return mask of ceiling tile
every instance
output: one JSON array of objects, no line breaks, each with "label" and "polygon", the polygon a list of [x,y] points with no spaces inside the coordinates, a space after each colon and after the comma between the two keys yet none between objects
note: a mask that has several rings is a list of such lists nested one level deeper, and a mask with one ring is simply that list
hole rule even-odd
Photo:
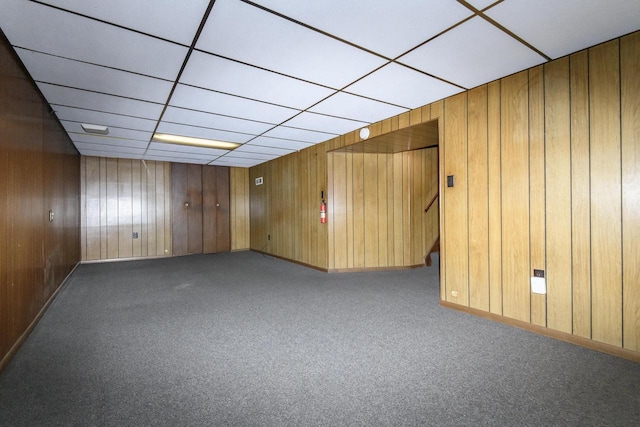
[{"label": "ceiling tile", "polygon": [[65,121],[71,121],[88,124],[92,124],[123,128],[151,132],[155,129],[156,124],[156,120],[125,116],[117,114],[105,113],[82,109],[55,105],[51,106],[59,119]]},{"label": "ceiling tile", "polygon": [[[186,47],[181,46],[93,20],[28,1],[12,1],[3,6],[3,11],[0,23],[4,31],[11,35],[10,41],[13,45],[50,54],[167,79],[175,79],[188,51]],[[36,31],[41,27],[47,31]]]},{"label": "ceiling tile", "polygon": [[402,113],[408,111],[408,109],[372,100],[343,92],[339,92],[327,99],[312,107],[309,111],[366,122],[373,123]]},{"label": "ceiling tile", "polygon": [[228,95],[184,85],[178,85],[171,99],[170,105],[174,106],[197,110],[211,113],[222,114],[238,118],[274,123],[281,123],[299,112],[297,110],[278,106]]},{"label": "ceiling tile", "polygon": [[385,60],[356,48],[240,1],[217,0],[198,42],[197,48],[206,51],[259,66],[274,71],[334,88],[340,88],[353,81],[363,74],[371,71],[384,64]]},{"label": "ceiling tile", "polygon": [[543,57],[481,18],[477,17],[470,20],[399,59],[399,61],[467,88],[472,88],[479,85],[545,62]]},{"label": "ceiling tile", "polygon": [[311,146],[314,144],[303,142],[284,139],[272,138],[261,136],[251,141],[251,145],[261,146],[268,147],[281,148],[291,150],[300,150]]},{"label": "ceiling tile", "polygon": [[302,81],[258,68],[249,66],[201,52],[194,52],[190,58],[181,78],[182,83],[188,84],[262,101],[299,109],[304,109],[332,94],[334,91],[325,87]]},{"label": "ceiling tile", "polygon": [[203,127],[221,130],[232,130],[238,132],[256,135],[261,134],[274,127],[274,124],[265,123],[251,120],[238,119],[231,117],[179,108],[169,106],[163,116],[163,122],[169,122]]},{"label": "ceiling tile", "polygon": [[219,166],[237,167],[248,168],[259,164],[264,163],[264,160],[256,160],[244,159],[232,158],[225,156],[226,157],[221,157],[210,163],[210,165]]},{"label": "ceiling tile", "polygon": [[152,142],[149,146],[149,151],[152,151],[157,154],[162,153],[168,155],[171,153],[180,153],[188,157],[199,157],[197,156],[214,158],[228,153],[230,151],[225,150],[201,147],[187,146],[175,144]]},{"label": "ceiling tile", "polygon": [[262,160],[260,161],[270,160],[278,157],[278,155],[270,154],[265,154],[249,152],[243,152],[235,150],[222,157],[225,158],[243,159],[252,160]]},{"label": "ceiling tile", "polygon": [[416,108],[441,99],[462,91],[462,89],[408,68],[397,64],[390,64],[348,87],[346,91],[376,99],[384,100],[388,102],[408,108]]},{"label": "ceiling tile", "polygon": [[339,136],[339,134],[335,134],[322,132],[318,132],[285,126],[279,126],[270,130],[263,135],[265,136],[286,139],[316,144],[333,138]]},{"label": "ceiling tile", "polygon": [[469,16],[473,13],[458,2],[448,0],[430,0],[426,5],[424,0],[404,0],[400,3],[384,0],[331,0],[304,2],[273,0],[257,0],[258,4],[291,17],[299,21],[353,43],[391,58],[395,58]]},{"label": "ceiling tile", "polygon": [[369,123],[329,116],[308,112],[304,112],[286,122],[287,126],[340,135],[344,134],[364,126],[367,126]]},{"label": "ceiling tile", "polygon": [[99,151],[113,153],[120,153],[125,154],[136,155],[140,156],[145,153],[145,148],[132,147],[107,145],[108,144],[96,144],[81,142],[75,142],[74,144],[79,151],[88,150],[95,151]]},{"label": "ceiling tile", "polygon": [[[151,140],[152,132],[148,132],[136,130],[126,129],[115,127],[110,127],[108,137],[115,138],[120,138],[147,141]],[[71,122],[62,120],[61,123],[66,130],[70,133],[92,135],[84,131],[81,126],[81,123],[77,122]]]},{"label": "ceiling tile", "polygon": [[467,4],[468,3],[474,7],[479,10],[482,10],[491,5],[497,2],[497,0],[467,0]]},{"label": "ceiling tile", "polygon": [[228,154],[231,155],[231,154],[235,155],[239,153],[252,153],[272,155],[275,157],[282,156],[290,153],[296,151],[296,150],[271,147],[258,146],[258,145],[245,144],[242,146],[237,148]]},{"label": "ceiling tile", "polygon": [[119,152],[98,150],[83,149],[79,150],[80,154],[86,156],[99,157],[116,158],[133,159],[137,160],[142,158],[140,154],[135,154]]},{"label": "ceiling tile", "polygon": [[193,158],[181,157],[178,152],[175,156],[169,156],[159,155],[147,153],[141,158],[144,160],[154,161],[171,162],[179,163],[200,164],[208,164],[212,159],[204,157],[202,158]]},{"label": "ceiling tile", "polygon": [[147,0],[111,0],[103,2],[94,2],[83,0],[45,0],[45,2],[89,16],[110,22],[142,32],[178,42],[187,45],[191,44],[210,0],[169,1]]},{"label": "ceiling tile", "polygon": [[162,111],[163,105],[159,103],[155,103],[130,99],[117,96],[95,93],[79,89],[67,88],[45,83],[38,83],[39,88],[49,103],[56,106],[67,106],[105,112],[157,120]]},{"label": "ceiling tile", "polygon": [[146,148],[148,144],[148,141],[120,138],[109,136],[99,136],[82,133],[69,133],[69,136],[74,143],[79,143],[81,142],[94,144],[98,145],[102,144],[110,146],[117,146],[139,148]]},{"label": "ceiling tile", "polygon": [[521,0],[515,1],[509,0],[501,3],[487,11],[487,15],[552,58],[557,58],[640,29],[640,0],[618,0],[614,2],[598,0]]},{"label": "ceiling tile", "polygon": [[173,84],[167,81],[116,70],[29,51],[17,49],[18,53],[34,80],[49,83],[114,95],[148,101],[165,103],[167,99]]},{"label": "ceiling tile", "polygon": [[235,132],[231,132],[213,129],[163,122],[158,125],[157,132],[175,135],[185,136],[231,142],[244,143],[255,137],[254,136]]}]

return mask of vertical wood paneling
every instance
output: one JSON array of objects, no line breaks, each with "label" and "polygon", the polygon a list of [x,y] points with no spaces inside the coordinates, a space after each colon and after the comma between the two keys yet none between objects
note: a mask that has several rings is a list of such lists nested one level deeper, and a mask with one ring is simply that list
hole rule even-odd
[{"label": "vertical wood paneling", "polygon": [[443,177],[454,175],[454,187],[444,186],[443,191],[444,215],[443,219],[444,225],[443,245],[448,254],[445,260],[446,299],[451,302],[468,305],[469,293],[468,223],[467,184],[467,92],[445,100],[444,163]]},{"label": "vertical wood paneling", "polygon": [[404,228],[403,199],[403,195],[405,190],[403,178],[403,161],[404,153],[398,153],[393,155],[393,190],[394,198],[393,203],[394,209],[393,216],[394,220],[393,224],[394,240],[394,261],[395,265],[404,265],[403,248],[404,250],[404,236],[403,232]]},{"label": "vertical wood paneling", "polygon": [[378,263],[379,233],[377,203],[378,194],[377,163],[377,154],[363,154],[363,197],[364,235],[364,267],[377,267]]},{"label": "vertical wood paneling", "polygon": [[83,202],[85,213],[85,225],[83,241],[85,244],[86,251],[83,255],[83,259],[88,260],[97,260],[101,258],[101,213],[100,209],[101,205],[100,190],[100,159],[95,157],[86,157],[82,157],[84,165],[82,180],[85,182],[84,189],[86,193]]},{"label": "vertical wood paneling", "polygon": [[156,162],[152,161],[148,161],[145,163],[146,167],[147,197],[147,252],[148,256],[158,256],[157,247],[157,230],[156,207]]},{"label": "vertical wood paneling", "polygon": [[348,241],[347,212],[347,176],[346,172],[347,168],[347,158],[352,158],[345,153],[336,153],[330,156],[333,160],[333,173],[331,174],[333,181],[332,202],[333,206],[332,211],[333,215],[330,218],[334,226],[333,241],[334,255],[333,265],[335,269],[348,268]]},{"label": "vertical wood paneling", "polygon": [[522,72],[503,79],[501,85],[501,119],[502,205],[502,270],[503,314],[508,317],[528,322],[530,318],[529,264],[530,260],[529,247],[529,155],[528,132],[528,72]]},{"label": "vertical wood paneling", "polygon": [[497,81],[488,84],[488,182],[489,189],[488,199],[489,221],[489,288],[490,296],[489,309],[491,313],[502,315],[503,310],[502,293],[502,195],[501,169],[502,167],[501,150],[501,82]]},{"label": "vertical wood paneling", "polygon": [[591,48],[589,56],[590,131],[591,179],[591,228],[592,320],[592,339],[617,346],[622,344],[622,296],[621,217],[620,110],[619,41],[614,41]]},{"label": "vertical wood paneling", "polygon": [[591,243],[590,232],[590,171],[588,77],[588,52],[584,51],[570,56],[571,138],[571,172],[572,238],[573,334],[585,338],[591,338],[591,264],[590,247]]},{"label": "vertical wood paneling", "polygon": [[[0,39],[0,274],[0,371],[4,368],[27,333],[31,324],[70,271],[79,260],[81,244],[78,235],[81,209],[78,197],[80,186],[80,162],[77,152],[52,113],[4,37]],[[54,212],[53,221],[49,221],[49,210]]]},{"label": "vertical wood paneling", "polygon": [[487,87],[483,86],[468,92],[468,150],[467,154],[468,174],[468,189],[469,275],[469,306],[489,312],[489,266],[487,254],[489,250],[488,181],[487,108]]},{"label": "vertical wood paneling", "polygon": [[[543,67],[539,66],[529,70],[529,155],[530,177],[529,193],[530,225],[529,229],[530,247],[530,268],[529,275],[533,276],[533,269],[545,270],[545,138],[545,92]],[[547,320],[546,311],[547,295],[531,293],[531,323],[541,326],[546,326]]]},{"label": "vertical wood paneling", "polygon": [[133,243],[132,234],[133,230],[132,221],[133,217],[132,206],[132,168],[130,159],[118,159],[117,182],[118,193],[117,191],[118,213],[117,225],[118,233],[118,250],[117,257],[122,257],[129,258],[133,256]]},{"label": "vertical wood paneling", "polygon": [[231,210],[230,214],[231,218],[231,251],[246,250],[250,248],[250,225],[249,192],[249,169],[245,168],[232,167],[230,170],[230,186]]},{"label": "vertical wood paneling", "polygon": [[118,208],[118,159],[106,159],[106,236],[107,242],[106,251],[107,249],[106,258],[113,259],[119,257],[119,238],[118,223],[119,219]]},{"label": "vertical wood paneling", "polygon": [[446,179],[444,182],[444,172],[445,168],[444,163],[444,132],[445,128],[444,113],[444,101],[439,101],[431,104],[431,120],[438,120],[439,144],[438,154],[439,186],[440,191],[439,198],[439,216],[440,222],[439,227],[441,239],[440,244],[439,264],[440,272],[440,299],[446,299],[446,277],[444,273],[445,267],[446,249],[443,244],[444,224],[444,190],[446,183]]},{"label": "vertical wood paneling", "polygon": [[380,267],[388,266],[388,253],[389,249],[388,242],[388,230],[390,222],[388,216],[388,202],[387,187],[389,180],[387,176],[388,168],[387,163],[391,157],[386,154],[377,154],[377,166],[376,175],[378,176],[377,195],[377,203],[372,207],[376,211],[378,238],[378,257],[377,262]]},{"label": "vertical wood paneling", "polygon": [[551,184],[546,190],[547,226],[546,246],[547,258],[547,291],[548,327],[557,330],[568,333],[572,333],[572,283],[571,268],[572,264],[571,207],[571,173],[570,114],[569,58],[566,57],[545,65],[545,100],[546,158],[546,181]]},{"label": "vertical wood paneling", "polygon": [[640,352],[640,99],[637,94],[640,83],[640,32],[621,39],[621,69],[622,149],[622,220],[623,242],[623,318],[624,331],[623,346],[628,349]]},{"label": "vertical wood paneling", "polygon": [[132,187],[131,200],[132,234],[134,232],[138,233],[138,238],[131,237],[132,241],[132,257],[140,257],[142,254],[142,246],[141,235],[143,235],[142,230],[142,188],[140,176],[142,163],[140,161],[132,160],[131,163],[131,173],[132,177],[131,182]]},{"label": "vertical wood paneling", "polygon": [[[426,203],[423,193],[424,183],[424,158],[425,150],[416,150],[409,153],[409,157],[412,165],[410,180],[410,207],[409,211],[410,215],[409,221],[411,229],[410,233],[411,239],[411,249],[409,261],[410,265],[418,265],[424,263],[424,259],[427,251],[423,250],[425,238],[425,230],[423,229],[424,207]],[[418,115],[415,114],[416,117],[422,117]]]},{"label": "vertical wood paneling", "polygon": [[356,153],[352,155],[353,171],[352,203],[353,229],[353,267],[357,268],[361,268],[365,267],[365,238],[364,215],[364,155],[361,153]]}]

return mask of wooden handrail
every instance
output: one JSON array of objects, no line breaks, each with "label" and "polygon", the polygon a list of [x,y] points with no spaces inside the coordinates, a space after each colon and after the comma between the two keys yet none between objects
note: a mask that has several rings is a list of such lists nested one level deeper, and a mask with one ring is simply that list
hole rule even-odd
[{"label": "wooden handrail", "polygon": [[424,208],[424,212],[428,212],[428,211],[436,200],[438,199],[439,195],[439,193],[436,193],[429,203],[427,205],[425,209]]}]

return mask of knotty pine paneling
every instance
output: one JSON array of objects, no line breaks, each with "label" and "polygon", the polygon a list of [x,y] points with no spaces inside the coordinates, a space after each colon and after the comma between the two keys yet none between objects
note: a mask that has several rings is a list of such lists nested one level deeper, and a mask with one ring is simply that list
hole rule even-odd
[{"label": "knotty pine paneling", "polygon": [[[171,256],[171,218],[170,163],[127,159],[111,159],[83,156],[81,162],[81,179],[83,183],[83,193],[81,194],[82,220],[81,232],[83,261],[139,257]],[[138,239],[133,239],[133,232],[138,232]]]},{"label": "knotty pine paneling", "polygon": [[[79,155],[71,142],[4,37],[0,36],[0,148],[0,370],[8,363],[55,292],[79,260]],[[50,210],[54,215],[52,221],[48,220]]]},{"label": "knotty pine paneling", "polygon": [[640,86],[640,32],[632,35],[621,39],[620,45],[621,59],[621,74],[622,148],[622,219],[623,241],[623,325],[624,329],[623,344],[625,348],[638,351],[640,347],[640,99],[637,94]]}]

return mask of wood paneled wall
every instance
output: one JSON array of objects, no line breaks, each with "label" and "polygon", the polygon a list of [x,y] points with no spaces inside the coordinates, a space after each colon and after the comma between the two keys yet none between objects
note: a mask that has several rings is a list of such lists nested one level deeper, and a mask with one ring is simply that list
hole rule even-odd
[{"label": "wood paneled wall", "polygon": [[[81,242],[81,252],[83,261],[166,256],[172,256],[172,196],[171,163],[125,159],[112,159],[81,156],[81,205],[82,209]],[[243,250],[249,248],[248,236],[249,222],[248,208],[249,204],[248,169],[230,168],[231,232],[232,250]],[[133,232],[138,232],[138,239],[133,238]]]},{"label": "wood paneled wall", "polygon": [[[444,261],[442,274],[443,300],[629,350],[640,351],[640,159],[640,102],[637,95],[640,82],[640,33],[636,33],[516,74],[444,100],[444,139],[440,141],[444,167],[442,176],[456,174],[456,187],[444,189],[442,196],[444,210],[443,231]],[[532,294],[530,283],[534,268],[546,270],[547,294]]]},{"label": "wood paneled wall", "polygon": [[[437,148],[394,154],[332,153],[332,151],[359,141],[359,137],[353,132],[293,154],[250,168],[251,230],[251,248],[325,270],[401,267],[423,264],[425,256],[437,238],[439,217],[438,204],[426,214],[424,209],[438,189],[438,159]],[[377,123],[371,127],[371,137],[431,120],[431,107],[426,107]],[[319,207],[323,190],[327,204],[327,224],[321,224],[319,220]],[[257,177],[263,177],[263,185],[254,184]]]},{"label": "wood paneled wall", "polygon": [[[441,297],[444,301],[634,352],[640,351],[640,130],[640,33],[633,34],[507,77],[370,126],[371,137],[428,120],[439,119],[440,143]],[[415,193],[401,203],[394,198],[397,186],[405,184],[421,167],[407,167],[409,154],[392,156],[356,154],[325,154],[329,151],[361,141],[355,131],[305,150],[250,169],[252,248],[324,269],[387,264],[410,253],[409,264],[417,261],[419,251],[413,251],[412,239],[395,240],[397,236],[415,236],[404,228],[415,226],[417,217],[405,203],[416,198]],[[547,294],[532,294],[529,283],[534,269],[546,270]],[[318,224],[319,194],[328,187],[328,224]],[[455,175],[455,187],[442,188],[447,175]],[[253,180],[263,175],[264,186],[255,186]]]},{"label": "wood paneled wall", "polygon": [[[71,142],[3,36],[0,36],[0,370],[6,365],[51,297],[79,260],[79,155]],[[48,219],[50,210],[53,214],[52,222]]]},{"label": "wood paneled wall", "polygon": [[[101,260],[122,258],[167,256],[171,255],[171,163],[125,159],[114,159],[81,156],[81,181],[82,231],[81,246],[82,260]],[[133,238],[133,232],[138,232],[138,239]]]}]

